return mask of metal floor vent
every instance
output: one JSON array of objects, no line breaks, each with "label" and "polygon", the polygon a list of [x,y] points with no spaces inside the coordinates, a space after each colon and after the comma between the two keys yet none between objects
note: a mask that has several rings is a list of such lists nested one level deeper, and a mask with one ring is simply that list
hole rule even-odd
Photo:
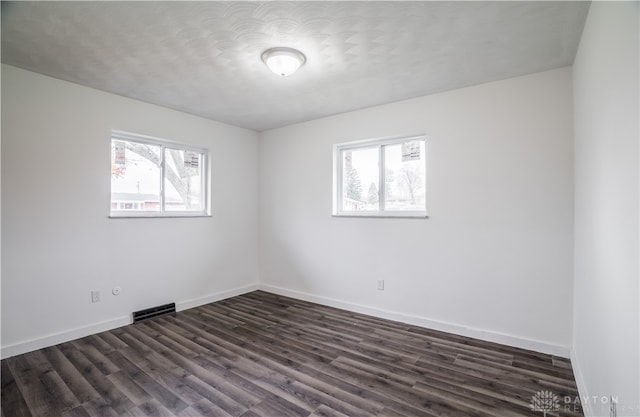
[{"label": "metal floor vent", "polygon": [[167,304],[146,309],[135,312],[133,312],[133,323],[135,323],[152,318],[176,313],[175,303]]}]

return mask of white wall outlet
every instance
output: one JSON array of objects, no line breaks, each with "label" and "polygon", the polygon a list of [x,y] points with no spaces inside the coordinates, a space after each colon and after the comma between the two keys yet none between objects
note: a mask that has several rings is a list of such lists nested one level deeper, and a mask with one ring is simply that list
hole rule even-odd
[{"label": "white wall outlet", "polygon": [[120,286],[117,286],[112,289],[112,293],[115,297],[116,296],[120,294],[122,290]]},{"label": "white wall outlet", "polygon": [[384,280],[378,280],[378,282],[377,289],[381,291],[385,290],[384,289]]},{"label": "white wall outlet", "polygon": [[97,303],[101,301],[100,292],[100,290],[95,290],[91,291],[91,297],[92,303]]}]

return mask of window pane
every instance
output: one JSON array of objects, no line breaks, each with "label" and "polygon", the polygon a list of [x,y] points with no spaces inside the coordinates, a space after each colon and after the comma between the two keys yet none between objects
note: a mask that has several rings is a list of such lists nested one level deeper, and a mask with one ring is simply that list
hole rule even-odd
[{"label": "window pane", "polygon": [[144,144],[122,140],[112,140],[111,147],[112,158],[111,163],[111,211],[115,212],[128,211],[160,211],[160,146]]},{"label": "window pane", "polygon": [[165,211],[204,211],[203,192],[203,180],[202,173],[204,169],[203,164],[203,154],[196,152],[165,148]]},{"label": "window pane", "polygon": [[342,190],[342,211],[377,211],[379,207],[379,151],[377,146],[371,148],[367,148],[342,151],[342,175],[343,179]]},{"label": "window pane", "polygon": [[424,211],[426,207],[425,200],[425,142],[421,140],[416,140],[393,145],[387,145],[383,147],[385,164],[385,209],[391,211]]}]

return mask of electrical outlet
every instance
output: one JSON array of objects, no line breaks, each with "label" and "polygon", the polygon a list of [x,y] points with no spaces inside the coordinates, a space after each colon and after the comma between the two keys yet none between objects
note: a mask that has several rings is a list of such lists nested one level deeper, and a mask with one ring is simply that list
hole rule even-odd
[{"label": "electrical outlet", "polygon": [[118,295],[120,294],[122,290],[120,286],[117,286],[112,289],[112,294],[117,296]]},{"label": "electrical outlet", "polygon": [[384,289],[384,280],[378,280],[378,282],[377,289],[381,291],[385,290]]},{"label": "electrical outlet", "polygon": [[92,303],[97,303],[101,301],[100,292],[100,290],[95,290],[91,291],[91,297]]}]

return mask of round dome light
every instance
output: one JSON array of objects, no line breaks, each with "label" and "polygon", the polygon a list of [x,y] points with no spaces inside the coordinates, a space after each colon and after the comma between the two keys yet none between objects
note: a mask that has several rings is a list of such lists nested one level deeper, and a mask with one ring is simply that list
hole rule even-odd
[{"label": "round dome light", "polygon": [[264,51],[261,56],[262,60],[269,69],[276,74],[282,76],[288,76],[294,73],[306,62],[306,58],[304,54],[296,49],[284,47],[276,47]]}]

